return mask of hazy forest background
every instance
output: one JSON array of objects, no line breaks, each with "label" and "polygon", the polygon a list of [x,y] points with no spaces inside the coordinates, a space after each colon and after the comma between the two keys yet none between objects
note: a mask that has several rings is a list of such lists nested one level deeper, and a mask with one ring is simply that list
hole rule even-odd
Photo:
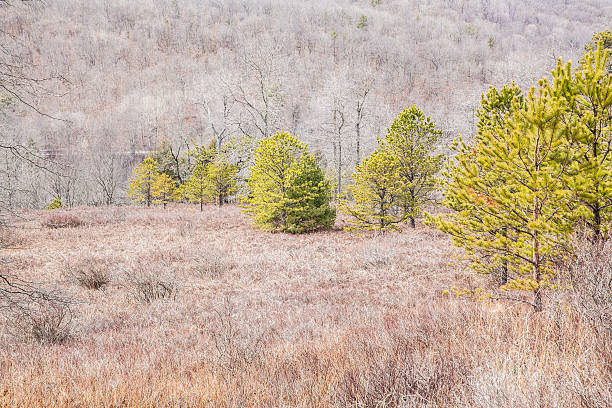
[{"label": "hazy forest background", "polygon": [[[58,173],[40,170],[26,161],[14,160],[12,152],[2,151],[1,197],[4,207],[44,208],[56,196],[67,206],[125,202],[126,180],[135,165],[166,141],[174,155],[182,155],[195,144],[205,144],[220,134],[227,142],[268,136],[281,129],[299,135],[316,154],[327,171],[350,174],[355,164],[370,153],[393,119],[406,105],[417,104],[444,132],[439,148],[443,150],[459,133],[469,138],[477,130],[475,114],[482,93],[491,85],[499,86],[513,82],[526,90],[554,67],[557,56],[577,62],[591,36],[609,26],[612,5],[610,1],[534,0],[373,0],[295,1],[291,0],[223,1],[178,0],[130,1],[49,0],[31,7],[17,3],[0,9],[0,23],[3,47],[27,68],[26,75],[39,80],[14,89],[18,96],[5,92],[0,111],[0,135],[5,142],[23,146],[53,161]],[[35,108],[17,102],[16,96]]]}]

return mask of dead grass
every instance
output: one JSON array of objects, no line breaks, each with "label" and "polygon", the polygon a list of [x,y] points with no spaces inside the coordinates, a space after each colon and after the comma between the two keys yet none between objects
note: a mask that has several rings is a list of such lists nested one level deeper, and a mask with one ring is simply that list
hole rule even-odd
[{"label": "dead grass", "polygon": [[[500,302],[485,303],[442,296],[441,291],[449,286],[474,287],[488,284],[486,279],[467,272],[445,237],[424,227],[382,237],[352,235],[339,230],[305,235],[269,234],[253,230],[236,207],[208,208],[202,213],[191,207],[176,206],[166,210],[137,208],[77,209],[72,212],[84,222],[81,228],[22,230],[29,248],[10,252],[12,271],[23,279],[57,281],[78,302],[68,343],[44,345],[16,342],[0,332],[0,407],[89,406],[171,407],[182,406],[255,407],[552,407],[609,406],[612,401],[612,365],[591,325],[560,300],[538,315],[525,306]],[[62,276],[66,260],[77,263],[91,258],[112,260],[117,275],[100,291],[87,290]],[[128,279],[136,272],[171,280],[181,287],[176,296],[147,302],[134,301]]]}]

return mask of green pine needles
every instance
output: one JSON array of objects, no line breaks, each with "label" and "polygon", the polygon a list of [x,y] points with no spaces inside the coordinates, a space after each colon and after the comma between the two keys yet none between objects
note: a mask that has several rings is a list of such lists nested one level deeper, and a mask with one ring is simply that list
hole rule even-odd
[{"label": "green pine needles", "polygon": [[482,100],[478,133],[474,141],[468,145],[460,139],[453,145],[457,155],[447,166],[441,181],[444,193],[444,205],[454,211],[450,214],[428,217],[428,221],[453,237],[455,244],[465,248],[477,269],[483,272],[501,272],[503,289],[525,289],[533,292],[533,305],[536,310],[542,310],[542,289],[548,285],[555,272],[554,265],[568,255],[568,246],[571,234],[580,221],[591,227],[593,240],[597,241],[607,234],[611,215],[612,147],[611,123],[612,91],[610,74],[605,70],[609,52],[599,42],[597,49],[587,54],[581,67],[575,71],[559,62],[551,83],[544,79],[523,98],[516,86],[504,87],[500,92],[492,88]]},{"label": "green pine needles", "polygon": [[297,138],[286,132],[279,132],[260,141],[254,153],[254,165],[251,169],[248,184],[250,195],[245,200],[245,210],[252,215],[254,224],[264,230],[300,233],[332,228],[336,213],[330,204],[332,196],[331,183],[317,164],[312,154],[308,152],[307,146],[299,142]]},{"label": "green pine needles", "polygon": [[441,168],[443,156],[433,154],[441,131],[437,130],[434,123],[417,107],[413,105],[401,112],[391,125],[384,140],[379,140],[379,148],[360,165],[356,168],[353,178],[355,183],[349,187],[353,197],[353,203],[345,200],[341,204],[342,211],[351,216],[349,230],[371,230],[384,231],[392,229],[400,231],[402,224],[409,222],[414,229],[416,219],[421,215],[423,207],[433,201],[433,193],[435,185],[435,176]]}]

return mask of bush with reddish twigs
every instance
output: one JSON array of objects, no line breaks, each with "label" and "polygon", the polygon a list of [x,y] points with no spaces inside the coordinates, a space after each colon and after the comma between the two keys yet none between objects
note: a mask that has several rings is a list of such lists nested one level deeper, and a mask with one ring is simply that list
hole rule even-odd
[{"label": "bush with reddish twigs", "polygon": [[56,214],[52,214],[44,220],[43,225],[48,228],[54,229],[63,228],[75,228],[81,226],[83,223],[80,218],[74,215],[67,213],[60,213]]}]

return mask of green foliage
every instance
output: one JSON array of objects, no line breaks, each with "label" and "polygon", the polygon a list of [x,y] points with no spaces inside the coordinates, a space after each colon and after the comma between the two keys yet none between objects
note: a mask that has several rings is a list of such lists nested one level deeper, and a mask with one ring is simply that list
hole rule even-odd
[{"label": "green foliage", "polygon": [[[469,145],[460,141],[455,144],[457,154],[444,173],[444,204],[455,212],[427,219],[442,231],[450,234],[456,244],[465,248],[479,270],[489,272],[491,267],[504,263],[510,272],[518,278],[530,275],[528,284],[524,284],[525,280],[513,280],[508,283],[509,288],[526,287],[534,291],[534,305],[537,311],[542,308],[540,287],[553,272],[552,263],[563,255],[562,249],[568,239],[577,210],[571,207],[571,193],[564,185],[568,176],[567,165],[570,159],[566,131],[561,119],[561,114],[565,108],[562,100],[551,92],[546,81],[542,80],[539,89],[532,89],[524,103],[517,94],[508,89],[505,95],[511,95],[511,110],[505,116],[498,111],[493,115],[496,119],[481,128],[474,143]],[[492,262],[483,262],[482,253],[488,254]]]},{"label": "green foliage", "polygon": [[490,49],[494,49],[496,46],[496,42],[495,38],[491,36],[492,37],[489,37],[487,42],[488,46]]},{"label": "green foliage", "polygon": [[55,197],[48,206],[47,209],[48,210],[52,210],[64,208],[64,207],[60,198],[59,197]]},{"label": "green foliage", "polygon": [[398,169],[401,185],[401,192],[398,204],[403,212],[402,218],[410,220],[412,227],[415,227],[415,218],[419,216],[425,204],[432,201],[432,194],[435,184],[435,175],[441,170],[443,156],[434,154],[438,138],[442,132],[436,129],[434,123],[417,107],[413,105],[408,108],[404,109],[393,122],[388,130],[384,142],[380,143],[382,148],[397,160]]},{"label": "green foliage", "polygon": [[238,168],[235,166],[221,160],[217,160],[209,164],[208,164],[206,173],[207,181],[205,191],[205,195],[209,197],[216,197],[218,201],[219,206],[223,205],[225,199],[230,196],[236,193],[237,189],[237,176]]},{"label": "green foliage", "polygon": [[153,200],[153,185],[159,176],[158,165],[156,161],[151,157],[149,156],[139,165],[133,170],[133,176],[129,181],[128,195],[132,198],[132,201],[139,203],[146,203],[147,206],[150,206]]},{"label": "green foliage", "polygon": [[174,149],[170,143],[164,140],[161,145],[152,155],[153,160],[157,163],[157,168],[158,172],[166,174],[174,181],[175,185],[179,185],[183,183],[186,169],[186,159],[180,155],[180,150]]},{"label": "green foliage", "polygon": [[326,177],[322,169],[317,165],[316,160],[311,154],[305,154],[302,158],[294,163],[289,169],[287,180],[287,231],[293,233],[300,233],[333,228],[337,211],[329,205],[332,198],[332,187],[330,182]]},{"label": "green foliage", "polygon": [[355,170],[353,174],[354,184],[348,187],[355,202],[341,201],[341,210],[353,218],[349,221],[352,225],[348,230],[369,230],[383,231],[400,229],[397,225],[406,221],[400,206],[403,195],[403,185],[400,174],[400,165],[398,159],[387,150],[380,149],[371,154]]},{"label": "green foliage", "polygon": [[[592,42],[585,44],[585,50],[587,53],[591,52],[596,51],[600,43],[603,48],[607,50],[612,50],[612,31],[606,30],[601,32],[597,33],[592,36]],[[612,73],[612,60],[608,60],[606,66],[608,73]],[[584,58],[580,62],[584,62]]]},{"label": "green foliage", "polygon": [[153,203],[158,204],[163,204],[164,207],[172,200],[175,188],[174,181],[165,173],[160,173],[156,178],[153,183],[152,187]]},{"label": "green foliage", "polygon": [[[563,65],[560,60],[553,74],[554,81],[550,91],[561,97],[566,108],[562,113],[563,122],[574,153],[570,169],[572,176],[568,181],[568,188],[574,193],[576,200],[585,206],[588,210],[585,220],[593,232],[593,238],[597,240],[609,232],[605,228],[612,220],[612,75],[607,70],[610,58],[610,51],[601,40],[596,48],[585,54],[579,69],[573,71],[570,64]],[[612,33],[608,33],[612,42]]]},{"label": "green foliage", "polygon": [[358,21],[356,27],[361,30],[366,30],[368,26],[368,20],[367,16],[362,14],[360,16]]},{"label": "green foliage", "polygon": [[200,209],[202,212],[204,203],[210,199],[210,194],[208,190],[209,181],[208,178],[208,163],[203,161],[196,165],[186,183],[181,186],[181,192],[182,196],[191,202],[200,202]]},{"label": "green foliage", "polygon": [[285,132],[279,132],[272,136],[261,140],[256,149],[248,183],[251,194],[246,200],[246,211],[252,215],[254,224],[265,230],[299,233],[332,227],[336,212],[330,207],[331,193],[331,186],[307,149],[297,138]]},{"label": "green foliage", "polygon": [[199,165],[206,165],[214,161],[217,157],[217,145],[215,140],[213,139],[208,146],[200,145],[196,145],[187,152],[193,162],[192,170]]}]

